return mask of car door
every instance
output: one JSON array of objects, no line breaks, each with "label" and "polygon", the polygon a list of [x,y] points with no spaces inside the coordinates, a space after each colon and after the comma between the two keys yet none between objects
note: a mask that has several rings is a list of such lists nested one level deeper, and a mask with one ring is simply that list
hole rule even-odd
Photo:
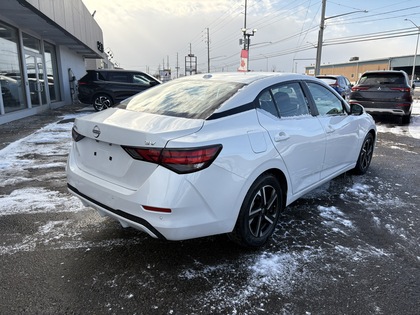
[{"label": "car door", "polygon": [[307,100],[302,90],[301,85],[297,82],[292,82],[277,85],[263,91],[257,99],[258,106],[257,113],[260,124],[267,130],[273,143],[284,162],[287,168],[291,182],[292,193],[297,194],[320,180],[325,151],[325,132],[319,120],[310,114]]},{"label": "car door", "polygon": [[125,99],[133,95],[137,92],[134,85],[132,80],[132,76],[129,72],[117,71],[109,71],[107,74],[107,85],[108,89],[112,92],[114,98],[114,102],[117,103],[124,99]]},{"label": "car door", "polygon": [[359,130],[359,126],[355,117],[348,114],[345,101],[340,98],[333,92],[327,88],[315,82],[308,82],[306,83],[312,97],[312,101],[318,112],[317,119],[324,128],[326,135],[326,145],[325,158],[323,162],[323,169],[320,177],[323,179],[340,173],[354,163],[357,159],[358,154],[360,150],[358,138]]}]

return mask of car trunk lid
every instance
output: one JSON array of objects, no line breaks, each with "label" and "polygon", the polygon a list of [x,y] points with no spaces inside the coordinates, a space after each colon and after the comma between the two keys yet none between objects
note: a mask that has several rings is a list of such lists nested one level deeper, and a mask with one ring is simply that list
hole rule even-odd
[{"label": "car trunk lid", "polygon": [[157,164],[135,160],[124,150],[122,146],[150,148],[164,148],[169,140],[194,133],[201,129],[204,120],[164,116],[111,108],[96,114],[75,119],[74,130],[82,136],[80,141],[74,142],[77,166],[83,171],[101,179],[129,189],[135,190],[145,182],[158,166]]},{"label": "car trunk lid", "polygon": [[371,101],[383,101],[403,99],[402,98],[406,92],[407,93],[404,89],[399,86],[386,86],[382,85],[374,86],[362,86],[355,87],[355,91],[357,91],[357,94],[364,99]]}]

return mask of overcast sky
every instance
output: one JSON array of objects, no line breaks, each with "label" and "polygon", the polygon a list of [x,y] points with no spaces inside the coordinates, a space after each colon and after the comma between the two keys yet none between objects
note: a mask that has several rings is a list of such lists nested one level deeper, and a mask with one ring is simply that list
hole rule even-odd
[{"label": "overcast sky", "polygon": [[[210,52],[210,68],[212,72],[221,71],[236,71],[239,65],[240,51],[239,39],[243,37],[242,29],[244,25],[245,0],[82,0],[91,13],[96,12],[94,17],[103,32],[105,50],[112,53],[114,62],[126,69],[142,70],[154,74],[163,67],[171,69],[174,77],[178,64],[180,75],[185,73],[185,57],[191,52],[197,57],[199,71],[207,72],[208,66],[208,45]],[[400,31],[415,30],[415,26],[404,19],[410,19],[420,27],[420,4],[418,0],[327,0],[326,11],[326,24],[321,64],[347,62],[352,57],[357,56],[362,60],[414,54],[417,35],[403,36],[379,40],[371,40],[380,35],[387,35],[392,31]],[[321,11],[321,0],[247,0],[247,29],[258,29],[251,40],[249,69],[258,71],[304,72],[304,67],[315,63],[316,49]],[[366,41],[347,44],[333,44],[339,39],[353,36],[358,37],[370,34]],[[357,12],[365,10],[369,13]]]}]

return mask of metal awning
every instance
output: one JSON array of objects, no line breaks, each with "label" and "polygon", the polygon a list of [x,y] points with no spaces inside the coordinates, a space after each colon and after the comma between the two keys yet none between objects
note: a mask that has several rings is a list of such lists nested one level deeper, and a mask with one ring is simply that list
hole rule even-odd
[{"label": "metal awning", "polygon": [[26,1],[12,0],[0,0],[0,9],[1,15],[5,17],[21,28],[31,30],[42,36],[43,39],[53,41],[55,44],[64,46],[78,54],[86,58],[102,59],[103,58],[100,53],[93,50],[59,25],[43,14],[40,11],[33,9],[30,5],[26,6]]}]

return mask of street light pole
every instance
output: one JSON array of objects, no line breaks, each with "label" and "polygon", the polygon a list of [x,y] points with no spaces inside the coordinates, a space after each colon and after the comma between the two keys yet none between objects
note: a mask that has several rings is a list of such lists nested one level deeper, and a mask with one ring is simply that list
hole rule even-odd
[{"label": "street light pole", "polygon": [[[244,27],[242,28],[246,30],[247,26],[246,20],[247,18],[247,0],[245,0],[244,22]],[[246,50],[246,36],[245,32],[243,32],[244,34],[244,45],[243,49]]]},{"label": "street light pole", "polygon": [[405,21],[410,21],[418,30],[416,45],[415,50],[413,64],[412,71],[411,82],[412,86],[414,83],[415,69],[416,65],[416,59],[418,47],[420,32],[420,27],[411,20],[409,19],[405,19]]},{"label": "street light pole", "polygon": [[247,52],[247,67],[246,71],[249,71],[249,49],[251,45],[250,44],[250,37],[254,35],[257,30],[255,29],[249,29],[243,28],[242,31],[244,34],[245,41],[244,46],[244,50],[248,51]]}]

